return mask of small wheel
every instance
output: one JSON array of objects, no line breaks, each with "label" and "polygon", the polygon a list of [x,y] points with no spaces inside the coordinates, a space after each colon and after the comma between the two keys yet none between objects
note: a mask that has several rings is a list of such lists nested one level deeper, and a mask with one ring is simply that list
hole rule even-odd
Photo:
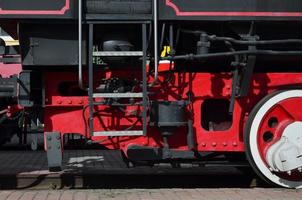
[{"label": "small wheel", "polygon": [[249,162],[256,174],[266,181],[287,188],[302,188],[302,177],[301,166],[299,166],[302,161],[299,156],[301,156],[299,152],[302,148],[302,89],[293,89],[289,90],[278,91],[271,94],[262,99],[253,109],[245,126],[244,134],[245,148],[246,155]]}]

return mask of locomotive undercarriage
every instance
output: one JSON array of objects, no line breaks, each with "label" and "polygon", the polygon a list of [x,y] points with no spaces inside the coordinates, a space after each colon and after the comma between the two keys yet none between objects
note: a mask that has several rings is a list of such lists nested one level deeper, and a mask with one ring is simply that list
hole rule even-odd
[{"label": "locomotive undercarriage", "polygon": [[[10,99],[1,101],[1,138],[7,138],[7,132],[2,125],[2,118],[11,120],[15,130],[10,129],[9,135],[15,132],[21,133],[43,129],[50,169],[61,168],[64,135],[77,134],[85,138],[86,145],[97,144],[108,149],[120,149],[128,165],[152,164],[160,162],[169,162],[175,167],[184,162],[197,163],[201,165],[218,164],[226,165],[230,162],[241,168],[246,155],[250,164],[259,176],[280,186],[295,188],[302,188],[302,151],[300,133],[302,114],[298,106],[301,100],[301,87],[302,79],[300,66],[302,53],[301,46],[302,41],[301,30],[297,29],[300,23],[292,21],[240,20],[170,20],[158,19],[158,10],[152,10],[151,0],[132,1],[127,7],[119,7],[114,11],[106,9],[107,4],[101,4],[97,1],[89,0],[90,4],[85,6],[89,13],[81,12],[77,20],[58,23],[54,20],[36,20],[34,24],[29,20],[16,22],[19,32],[20,50],[22,70],[11,70],[6,76],[1,72],[1,99]],[[109,7],[115,8],[116,2],[112,1]],[[145,4],[143,8],[134,2]],[[17,75],[15,79],[10,81],[12,75]]]}]

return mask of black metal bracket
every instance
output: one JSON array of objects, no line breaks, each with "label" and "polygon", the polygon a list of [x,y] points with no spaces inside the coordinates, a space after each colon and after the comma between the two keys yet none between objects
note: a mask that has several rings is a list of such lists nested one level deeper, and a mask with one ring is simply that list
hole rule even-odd
[{"label": "black metal bracket", "polygon": [[196,159],[196,157],[194,151],[189,151],[191,150],[185,151],[178,151],[170,149],[165,148],[157,148],[149,147],[134,145],[130,145],[127,149],[127,154],[129,159],[133,161],[156,161],[168,159]]},{"label": "black metal bracket", "polygon": [[[232,90],[230,101],[229,109],[229,113],[232,115],[233,114],[235,99],[238,98],[247,96],[249,91],[253,73],[254,71],[256,60],[256,55],[250,55],[246,56],[242,56],[238,57],[238,61],[237,62],[233,62],[231,65],[235,67],[235,69],[233,73]],[[258,38],[258,36],[252,36],[249,35],[245,36],[241,36],[244,40],[251,41],[256,41]],[[250,45],[248,49],[252,51],[257,49],[255,45]]]},{"label": "black metal bracket", "polygon": [[4,55],[0,58],[0,62],[3,62],[5,64],[20,64],[21,62],[21,57],[18,55],[12,55],[14,56],[10,55]]},{"label": "black metal bracket", "polygon": [[19,86],[18,103],[23,106],[26,107],[32,107],[33,105],[33,101],[31,101],[31,71],[25,71],[27,70],[20,72],[19,81],[18,79]]},{"label": "black metal bracket", "polygon": [[62,149],[61,134],[58,132],[46,132],[45,135],[45,142],[46,146],[47,156],[49,171],[58,171],[62,170],[62,159],[63,161]]},{"label": "black metal bracket", "polygon": [[1,57],[0,58],[0,62],[4,63],[5,64],[17,64],[21,63],[21,57],[18,52],[17,49],[18,46],[6,46],[6,45],[4,40],[0,38],[0,53]]},{"label": "black metal bracket", "polygon": [[10,97],[14,98],[17,97],[17,80],[18,80],[17,76],[13,76],[9,78],[0,78],[0,98],[3,97]]},{"label": "black metal bracket", "polygon": [[[252,76],[253,75],[256,61],[256,56],[254,55],[250,55],[246,57],[246,59],[245,63],[246,63],[242,69],[240,76],[240,81],[237,93],[237,97],[242,97],[247,96],[249,91],[251,82]],[[256,41],[258,38],[258,36],[248,36],[244,38],[248,40],[249,41]],[[252,50],[256,50],[256,46],[251,45],[248,49],[254,51]]]},{"label": "black metal bracket", "polygon": [[25,107],[32,107],[33,103],[30,99],[30,71],[24,71],[20,73],[19,78],[15,75],[12,76],[8,78],[1,78],[0,76],[0,98],[7,98],[5,97],[16,99],[18,100],[18,104]]}]

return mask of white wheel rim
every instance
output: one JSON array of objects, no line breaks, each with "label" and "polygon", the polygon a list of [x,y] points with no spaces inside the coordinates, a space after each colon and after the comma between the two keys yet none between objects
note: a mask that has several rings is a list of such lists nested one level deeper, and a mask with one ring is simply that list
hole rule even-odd
[{"label": "white wheel rim", "polygon": [[297,97],[302,97],[302,90],[290,90],[288,91],[282,92],[274,96],[264,103],[258,111],[253,119],[250,131],[249,140],[250,150],[254,161],[257,167],[265,177],[274,183],[280,186],[290,188],[302,188],[302,181],[292,181],[281,178],[271,172],[262,159],[258,148],[257,137],[259,127],[263,119],[263,118],[266,114],[273,106],[282,101],[286,99]]}]

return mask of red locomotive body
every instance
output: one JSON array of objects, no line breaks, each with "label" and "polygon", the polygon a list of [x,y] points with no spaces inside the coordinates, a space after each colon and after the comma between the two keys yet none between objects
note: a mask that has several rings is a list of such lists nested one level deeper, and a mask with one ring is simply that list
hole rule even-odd
[{"label": "red locomotive body", "polygon": [[302,59],[302,31],[298,28],[302,20],[302,2],[298,0],[268,0],[259,2],[255,0],[235,0],[231,3],[225,0],[111,0],[30,0],[26,2],[15,0],[2,0],[0,4],[0,20],[2,28],[13,35],[20,45],[11,47],[6,40],[2,40],[0,48],[3,64],[0,68],[0,100],[1,112],[0,125],[1,131],[0,142],[5,143],[16,131],[20,136],[25,132],[43,130],[45,138],[45,145],[50,169],[60,168],[63,150],[62,139],[64,135],[75,134],[83,136],[88,144],[96,143],[108,149],[120,149],[127,162],[150,164],[164,161],[173,163],[201,161],[205,163],[220,160],[222,154],[225,161],[237,162],[245,160],[244,152],[253,169],[265,180],[284,187],[302,188],[302,136],[300,132],[302,125],[302,112],[299,105],[302,100],[302,79],[300,63]]}]

